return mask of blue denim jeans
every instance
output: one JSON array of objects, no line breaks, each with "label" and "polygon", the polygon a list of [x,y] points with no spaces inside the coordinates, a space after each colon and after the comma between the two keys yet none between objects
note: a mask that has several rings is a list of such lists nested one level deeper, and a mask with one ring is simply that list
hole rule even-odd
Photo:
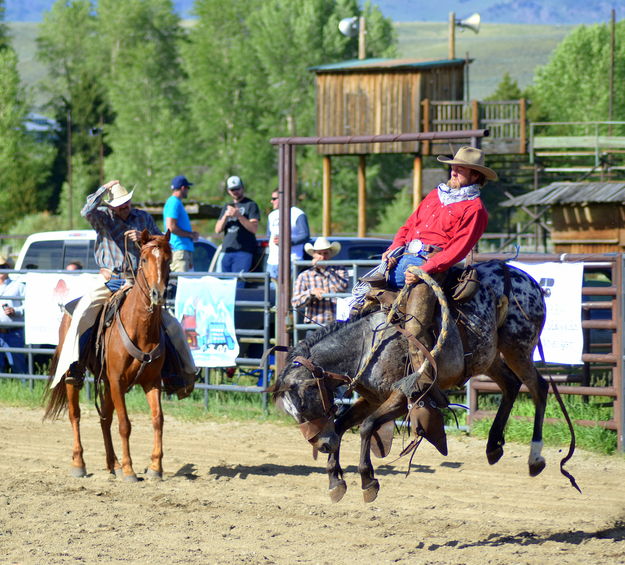
[{"label": "blue denim jeans", "polygon": [[419,255],[407,253],[400,257],[396,266],[389,271],[388,284],[390,290],[397,290],[403,288],[405,285],[405,273],[409,266],[420,266],[425,263],[425,259]]},{"label": "blue denim jeans", "polygon": [[[253,258],[253,254],[245,251],[236,251],[232,252],[227,252],[223,254],[221,269],[222,272],[236,273],[243,272],[247,273],[251,269]],[[245,281],[240,279],[237,283],[237,287],[241,288],[245,286]]]}]

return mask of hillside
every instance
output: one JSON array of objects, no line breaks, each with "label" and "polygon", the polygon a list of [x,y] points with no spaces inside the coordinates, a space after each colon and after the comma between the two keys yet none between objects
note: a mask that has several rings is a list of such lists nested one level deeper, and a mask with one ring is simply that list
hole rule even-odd
[{"label": "hillside", "polygon": [[[459,30],[456,35],[456,55],[463,58],[468,51],[470,58],[474,59],[469,76],[469,98],[481,99],[493,93],[506,70],[522,89],[530,84],[537,66],[546,64],[552,51],[573,26],[526,25],[518,24],[484,24],[478,34]],[[416,22],[396,23],[398,32],[400,56],[427,59],[447,59],[448,31],[447,25],[443,23]],[[46,73],[45,67],[35,59],[37,23],[18,22],[9,24],[15,48],[19,54],[21,79],[31,90],[34,103],[40,110],[46,99],[40,88]]]},{"label": "hillside", "polygon": [[[458,17],[464,17],[473,12],[479,12],[487,23],[547,24],[552,25],[594,23],[609,20],[610,10],[617,2],[607,0],[473,0],[470,4],[465,0],[447,0],[440,2],[433,2],[429,0],[374,0],[373,4],[378,5],[384,15],[397,22],[425,21],[434,22],[447,22],[449,12],[455,12]],[[6,21],[33,22],[41,21],[42,14],[52,6],[55,0],[6,0]],[[192,16],[194,0],[173,0],[174,8],[181,17],[188,18]],[[625,14],[621,11],[617,16],[622,18]]]},{"label": "hillside", "polygon": [[[477,34],[467,30],[459,30],[456,34],[456,57],[464,57],[468,52],[469,58],[474,59],[469,71],[469,97],[473,99],[481,99],[492,94],[506,71],[523,89],[532,82],[536,67],[547,63],[552,52],[574,26],[557,26],[514,24],[483,24]],[[397,23],[400,56],[411,57],[426,59],[445,59],[448,55],[448,25],[441,23],[413,22],[409,23]]]}]

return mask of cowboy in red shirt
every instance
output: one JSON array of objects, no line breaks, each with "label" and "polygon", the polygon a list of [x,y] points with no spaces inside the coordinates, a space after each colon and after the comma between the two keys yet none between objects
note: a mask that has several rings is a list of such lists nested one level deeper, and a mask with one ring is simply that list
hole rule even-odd
[{"label": "cowboy in red shirt", "polygon": [[[413,285],[406,303],[407,320],[405,325],[406,329],[431,350],[432,342],[430,328],[436,302],[433,293],[427,284],[417,284],[420,277],[406,270],[411,266],[417,266],[441,282],[445,271],[465,258],[484,232],[488,221],[488,214],[480,198],[480,190],[488,180],[497,180],[497,173],[484,165],[484,153],[479,149],[466,146],[460,148],[452,159],[439,155],[440,162],[450,165],[451,173],[448,181],[439,185],[436,190],[431,191],[397,233],[390,247],[381,257],[388,267],[388,288],[396,290],[408,285]],[[418,369],[423,359],[422,354],[414,344],[410,343],[410,356],[414,371]],[[381,275],[373,275],[362,280],[374,283]]]}]

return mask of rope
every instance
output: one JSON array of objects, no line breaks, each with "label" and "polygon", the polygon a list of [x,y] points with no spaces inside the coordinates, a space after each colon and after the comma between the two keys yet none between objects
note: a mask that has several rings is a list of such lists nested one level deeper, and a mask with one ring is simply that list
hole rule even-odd
[{"label": "rope", "polygon": [[[416,275],[428,285],[432,289],[441,307],[441,316],[442,320],[441,329],[435,346],[430,355],[435,358],[440,354],[445,343],[448,337],[451,318],[451,314],[447,300],[443,291],[439,284],[427,273],[417,266],[409,266],[408,271]],[[409,399],[416,387],[417,382],[423,373],[431,363],[426,356],[418,370],[408,375],[399,381],[396,385]],[[400,292],[391,310],[403,300],[412,287],[406,285]]]}]

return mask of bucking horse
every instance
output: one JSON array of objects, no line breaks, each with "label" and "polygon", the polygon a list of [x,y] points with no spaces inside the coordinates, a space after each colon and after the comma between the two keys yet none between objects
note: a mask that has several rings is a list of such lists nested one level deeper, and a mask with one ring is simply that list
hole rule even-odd
[{"label": "bucking horse", "polygon": [[[285,367],[272,387],[276,402],[297,421],[305,438],[313,448],[328,455],[329,494],[332,501],[339,502],[347,490],[339,460],[341,438],[348,429],[360,425],[361,446],[359,470],[365,503],[377,498],[379,484],[374,475],[370,451],[382,456],[388,454],[395,420],[404,416],[414,408],[415,432],[429,440],[444,455],[448,454],[442,419],[438,410],[429,410],[428,399],[416,398],[413,387],[418,372],[409,370],[408,337],[397,324],[389,323],[387,312],[378,310],[357,316],[346,322],[336,322],[297,344],[288,354]],[[437,385],[443,390],[463,385],[474,375],[487,375],[497,383],[502,392],[501,401],[487,439],[486,454],[490,464],[497,463],[503,454],[504,430],[521,385],[525,383],[535,406],[533,432],[528,464],[530,476],[537,476],[546,465],[542,452],[542,432],[548,389],[548,384],[535,367],[532,358],[545,322],[546,308],[543,292],[538,283],[525,272],[501,261],[490,261],[474,265],[479,284],[473,296],[463,303],[449,301],[448,321],[445,332],[439,330],[438,351],[434,351]],[[359,398],[337,417],[333,396],[342,384],[358,392]],[[441,345],[441,333],[447,334]]]}]

